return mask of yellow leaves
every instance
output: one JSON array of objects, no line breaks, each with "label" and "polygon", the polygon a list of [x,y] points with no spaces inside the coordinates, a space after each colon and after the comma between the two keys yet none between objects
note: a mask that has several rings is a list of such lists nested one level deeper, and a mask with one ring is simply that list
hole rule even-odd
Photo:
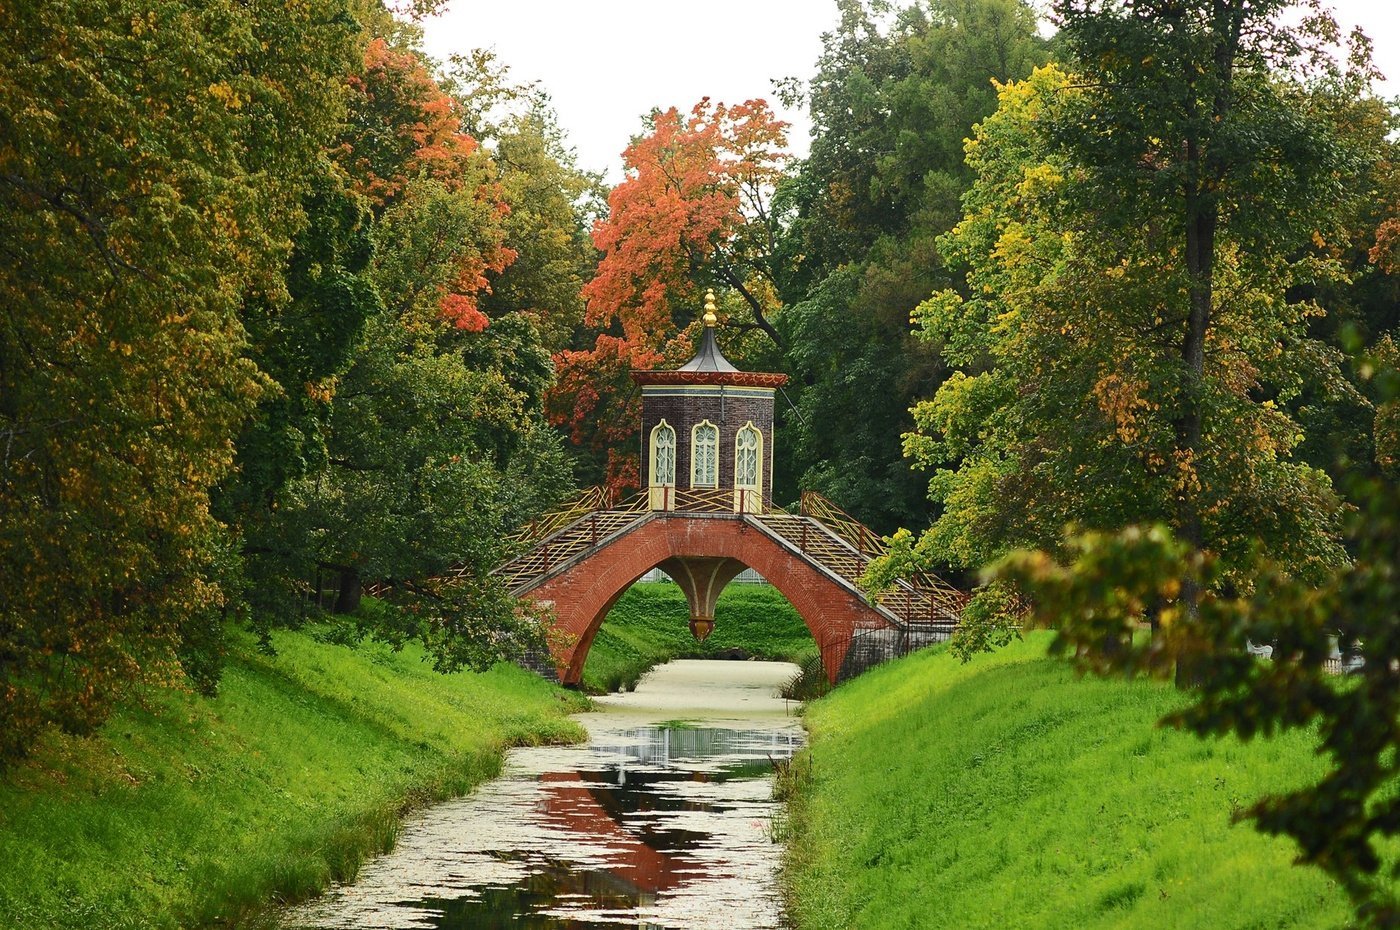
[{"label": "yellow leaves", "polygon": [[1177,473],[1177,477],[1174,486],[1178,496],[1198,495],[1201,491],[1202,485],[1196,465],[1196,455],[1194,449],[1176,449],[1172,454]]},{"label": "yellow leaves", "polygon": [[338,377],[333,377],[318,381],[309,381],[304,384],[305,393],[311,400],[324,404],[329,404],[334,398],[338,384]]},{"label": "yellow leaves", "polygon": [[217,82],[209,85],[208,90],[209,94],[228,109],[233,110],[241,109],[243,105],[243,98],[226,82]]},{"label": "yellow leaves", "polygon": [[1153,405],[1142,396],[1149,386],[1145,381],[1125,378],[1117,373],[1111,373],[1100,378],[1093,387],[1092,392],[1097,405],[1113,425],[1117,436],[1124,444],[1132,444],[1140,439],[1139,414],[1153,409]]},{"label": "yellow leaves", "polygon": [[1017,188],[1017,192],[1022,196],[1029,197],[1044,193],[1050,192],[1063,181],[1063,174],[1050,164],[1042,163],[1025,169],[1022,173],[1022,179]]}]

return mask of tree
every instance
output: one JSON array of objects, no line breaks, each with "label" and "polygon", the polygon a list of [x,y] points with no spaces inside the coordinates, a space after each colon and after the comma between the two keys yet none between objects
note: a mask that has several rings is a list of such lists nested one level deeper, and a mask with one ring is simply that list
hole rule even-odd
[{"label": "tree", "polygon": [[777,222],[769,200],[784,161],[785,127],[760,99],[728,107],[705,98],[684,117],[674,108],[651,115],[648,130],[623,152],[627,176],[609,195],[609,215],[594,226],[593,240],[601,254],[596,273],[583,290],[587,305],[583,322],[598,332],[591,346],[557,354],[560,382],[551,400],[551,421],[568,426],[573,440],[606,460],[606,480],[614,489],[636,484],[634,456],[619,449],[636,428],[636,411],[624,399],[627,370],[652,368],[663,359],[682,360],[690,339],[683,331],[694,319],[703,284],[723,284],[742,301],[753,323],[775,343],[783,341],[768,316],[774,308],[774,271],[770,263]]},{"label": "tree", "polygon": [[[1340,382],[1339,355],[1307,337],[1308,319],[1322,313],[1298,288],[1337,277],[1336,258],[1317,243],[1343,240],[1350,178],[1361,166],[1307,86],[1264,51],[1242,58],[1231,90],[1242,111],[1206,119],[1221,136],[1210,149],[1212,218],[1202,219],[1195,140],[1173,136],[1201,124],[1159,112],[1158,101],[1196,101],[1197,78],[1171,83],[1185,66],[1111,73],[1098,79],[1070,79],[1049,70],[1002,92],[1002,110],[982,125],[968,155],[979,176],[946,248],[971,266],[967,299],[941,292],[919,310],[926,330],[964,370],[915,412],[922,431],[906,441],[912,456],[936,470],[931,487],[946,511],[917,546],[906,536],[897,548],[914,559],[945,558],[976,567],[1017,546],[1054,548],[1066,523],[1101,530],[1160,520],[1220,556],[1230,582],[1247,587],[1253,547],[1265,544],[1288,571],[1321,579],[1344,558],[1337,542],[1339,504],[1324,474],[1290,457],[1303,434],[1288,410],[1305,386]],[[1177,27],[1168,19],[1130,23],[1124,49],[1148,41],[1133,30]],[[1213,257],[1206,266],[1191,259],[1205,228]],[[1211,293],[1210,313],[1201,317],[1202,287]],[[1103,101],[1121,83],[1125,100]],[[1262,23],[1245,33],[1261,41]],[[1100,61],[1122,63],[1106,51]]]},{"label": "tree", "polygon": [[[1118,228],[1163,221],[1169,246],[1179,250],[1179,260],[1169,265],[1183,299],[1167,314],[1175,339],[1177,385],[1169,392],[1168,409],[1174,435],[1172,452],[1178,474],[1173,524],[1182,540],[1199,549],[1206,546],[1211,499],[1237,490],[1207,471],[1212,454],[1207,436],[1212,387],[1206,368],[1208,351],[1232,302],[1224,286],[1232,251],[1245,271],[1253,256],[1262,256],[1278,269],[1262,268],[1263,287],[1281,293],[1287,285],[1283,260],[1322,230],[1341,236],[1335,206],[1348,200],[1340,178],[1357,173],[1335,131],[1309,119],[1305,69],[1326,70],[1327,43],[1337,39],[1336,23],[1315,10],[1300,27],[1280,23],[1279,13],[1295,5],[1291,0],[1186,2],[1178,0],[1131,0],[1127,3],[1062,0],[1054,8],[1085,87],[1059,115],[1055,136],[1082,175],[1083,202],[1113,205],[1097,211],[1104,226]],[[1196,593],[1189,582],[1182,594],[1189,606]]]},{"label": "tree", "polygon": [[168,680],[180,665],[205,688],[215,679],[228,550],[224,529],[210,516],[209,491],[230,469],[233,434],[267,384],[243,353],[245,334],[237,316],[245,294],[279,295],[281,265],[305,219],[301,207],[343,110],[339,79],[354,59],[355,25],[345,4],[324,0],[284,7],[202,6],[167,0],[133,10],[113,4],[9,3],[0,12],[8,42],[0,55],[0,291],[0,665],[0,759],[22,753],[46,724],[83,732],[102,722],[113,700],[141,681]]},{"label": "tree", "polygon": [[568,148],[547,94],[537,85],[513,83],[508,70],[490,52],[476,51],[470,57],[453,59],[447,78],[465,129],[489,148],[498,176],[499,196],[510,208],[503,220],[506,238],[518,254],[499,274],[489,275],[490,291],[482,297],[484,312],[493,319],[508,313],[530,313],[547,347],[556,352],[571,348],[584,316],[583,286],[596,270],[597,255],[589,235],[594,219],[606,210],[600,176],[579,170],[573,150]]},{"label": "tree", "polygon": [[842,0],[840,26],[825,37],[817,74],[805,91],[813,119],[811,153],[781,190],[788,224],[778,250],[785,268],[781,325],[791,349],[787,361],[799,414],[783,424],[779,437],[793,446],[779,463],[791,472],[777,482],[822,491],[883,531],[928,515],[926,491],[905,463],[897,436],[911,428],[909,406],[935,389],[948,373],[935,345],[914,339],[909,313],[929,292],[953,284],[954,272],[946,266],[934,243],[956,222],[958,199],[972,177],[963,162],[962,143],[974,124],[997,106],[993,80],[1021,79],[1046,58],[1045,42],[1037,36],[1035,11],[1016,0],[940,0],[910,4],[892,14],[887,5]]},{"label": "tree", "polygon": [[[248,299],[249,355],[274,382],[238,442],[239,473],[224,488],[223,511],[240,532],[242,572],[253,627],[265,635],[276,625],[302,622],[314,577],[319,606],[323,575],[339,576],[335,611],[356,614],[363,581],[392,581],[394,609],[361,614],[346,629],[391,640],[419,637],[440,668],[481,667],[528,649],[538,631],[489,572],[504,558],[502,539],[567,489],[569,466],[543,419],[540,402],[553,374],[538,328],[552,308],[523,305],[522,299],[568,293],[568,250],[581,236],[567,187],[570,176],[552,157],[542,130],[521,123],[508,142],[518,161],[506,170],[462,123],[483,114],[458,96],[460,80],[439,80],[406,31],[370,17],[393,37],[367,40],[361,68],[348,78],[349,115],[305,205],[313,221],[300,235],[283,271],[288,287],[279,300]],[[510,278],[504,295],[495,288],[520,254],[528,255],[529,274]],[[548,121],[542,101],[526,113]]]},{"label": "tree", "polygon": [[273,622],[300,619],[312,566],[299,534],[288,534],[279,507],[291,482],[327,467],[326,433],[337,385],[361,343],[365,321],[379,310],[379,297],[367,274],[373,251],[370,216],[364,199],[350,191],[342,173],[328,160],[322,160],[322,172],[303,201],[308,223],[298,234],[284,270],[286,291],[275,297],[252,295],[244,301],[242,318],[249,337],[245,353],[269,379],[255,414],[246,422],[236,440],[235,470],[215,494],[213,513],[236,534],[241,551],[240,566],[230,580],[241,591],[232,604],[264,630]]}]

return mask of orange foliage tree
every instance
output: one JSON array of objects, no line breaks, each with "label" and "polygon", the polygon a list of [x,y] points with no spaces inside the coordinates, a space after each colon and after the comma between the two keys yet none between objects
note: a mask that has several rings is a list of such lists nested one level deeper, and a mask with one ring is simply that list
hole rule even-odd
[{"label": "orange foliage tree", "polygon": [[381,37],[366,45],[363,74],[351,77],[350,121],[338,155],[358,191],[371,202],[378,216],[401,209],[432,213],[428,203],[436,198],[472,196],[486,219],[473,225],[478,232],[470,238],[431,236],[417,244],[425,268],[437,267],[438,306],[442,316],[459,328],[479,333],[489,322],[479,306],[479,296],[490,292],[488,275],[499,274],[515,260],[517,252],[505,244],[501,220],[509,211],[487,155],[462,125],[457,102],[443,90],[416,49],[393,47]]},{"label": "orange foliage tree", "polygon": [[638,486],[637,461],[630,442],[638,421],[636,400],[628,382],[628,371],[681,360],[692,345],[689,332],[702,286],[721,285],[738,294],[752,313],[753,321],[742,326],[759,329],[779,345],[782,340],[767,316],[773,308],[771,259],[776,232],[771,194],[784,169],[787,124],[776,119],[765,101],[755,99],[732,107],[704,98],[684,115],[674,108],[651,114],[649,131],[633,140],[623,154],[626,177],[609,195],[609,215],[596,223],[592,238],[601,255],[595,276],[585,287],[585,325],[597,333],[591,347],[557,353],[558,383],[551,396],[551,421],[568,429],[572,441],[600,459],[607,486],[615,492]]}]

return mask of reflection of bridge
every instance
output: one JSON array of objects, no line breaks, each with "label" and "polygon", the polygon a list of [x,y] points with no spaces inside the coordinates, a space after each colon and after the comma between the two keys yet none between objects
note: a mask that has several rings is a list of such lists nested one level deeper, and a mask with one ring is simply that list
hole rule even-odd
[{"label": "reflection of bridge", "polygon": [[804,494],[799,512],[790,514],[766,501],[752,507],[736,491],[667,489],[660,509],[654,491],[617,505],[596,489],[526,529],[520,540],[525,551],[497,571],[513,593],[554,608],[557,633],[554,658],[563,683],[578,683],[589,646],[612,604],[643,574],[658,565],[678,583],[688,597],[693,631],[702,638],[713,625],[715,601],[726,584],[744,568],[754,568],[791,602],[814,635],[830,680],[840,678],[853,640],[874,640],[906,647],[944,639],[957,622],[965,595],[931,574],[902,581],[870,600],[857,584],[871,559],[886,551],[881,538],[817,494]]},{"label": "reflection of bridge", "polygon": [[716,761],[748,760],[783,761],[790,759],[803,742],[800,732],[791,729],[751,730],[705,727],[648,726],[624,732],[621,742],[595,738],[591,746],[594,752],[619,761],[619,765],[636,764],[669,768],[683,768],[694,765],[711,765]]},{"label": "reflection of bridge", "polygon": [[[543,800],[538,809],[546,821],[574,839],[602,852],[611,892],[633,895],[642,904],[652,904],[658,894],[673,891],[705,872],[704,857],[692,857],[686,853],[706,844],[711,834],[686,829],[675,821],[657,817],[657,813],[707,809],[712,803],[696,795],[665,790],[668,783],[724,781],[732,777],[749,778],[768,773],[773,760],[789,760],[802,741],[793,730],[752,731],[704,728],[644,727],[624,733],[625,743],[596,743],[591,749],[610,762],[602,769],[542,773]],[[637,763],[638,771],[628,771],[628,763]]]}]

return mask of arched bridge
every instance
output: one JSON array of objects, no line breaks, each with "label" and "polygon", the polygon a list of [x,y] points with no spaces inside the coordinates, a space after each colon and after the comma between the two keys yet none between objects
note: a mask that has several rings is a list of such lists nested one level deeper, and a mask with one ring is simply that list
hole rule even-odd
[{"label": "arched bridge", "polygon": [[524,551],[497,571],[513,594],[553,608],[556,625],[552,655],[561,683],[577,684],[594,637],[615,601],[647,571],[659,566],[683,588],[690,605],[692,630],[702,639],[713,626],[715,602],[725,585],[745,568],[753,568],[786,597],[804,620],[818,645],[828,677],[833,682],[870,664],[857,655],[863,649],[889,654],[946,638],[958,621],[966,595],[931,574],[914,577],[871,599],[856,584],[871,559],[885,552],[881,538],[817,494],[804,494],[799,512],[791,514],[764,501],[751,508],[731,492],[670,490],[659,503],[653,490],[619,506],[597,489],[527,528],[519,540]]}]

